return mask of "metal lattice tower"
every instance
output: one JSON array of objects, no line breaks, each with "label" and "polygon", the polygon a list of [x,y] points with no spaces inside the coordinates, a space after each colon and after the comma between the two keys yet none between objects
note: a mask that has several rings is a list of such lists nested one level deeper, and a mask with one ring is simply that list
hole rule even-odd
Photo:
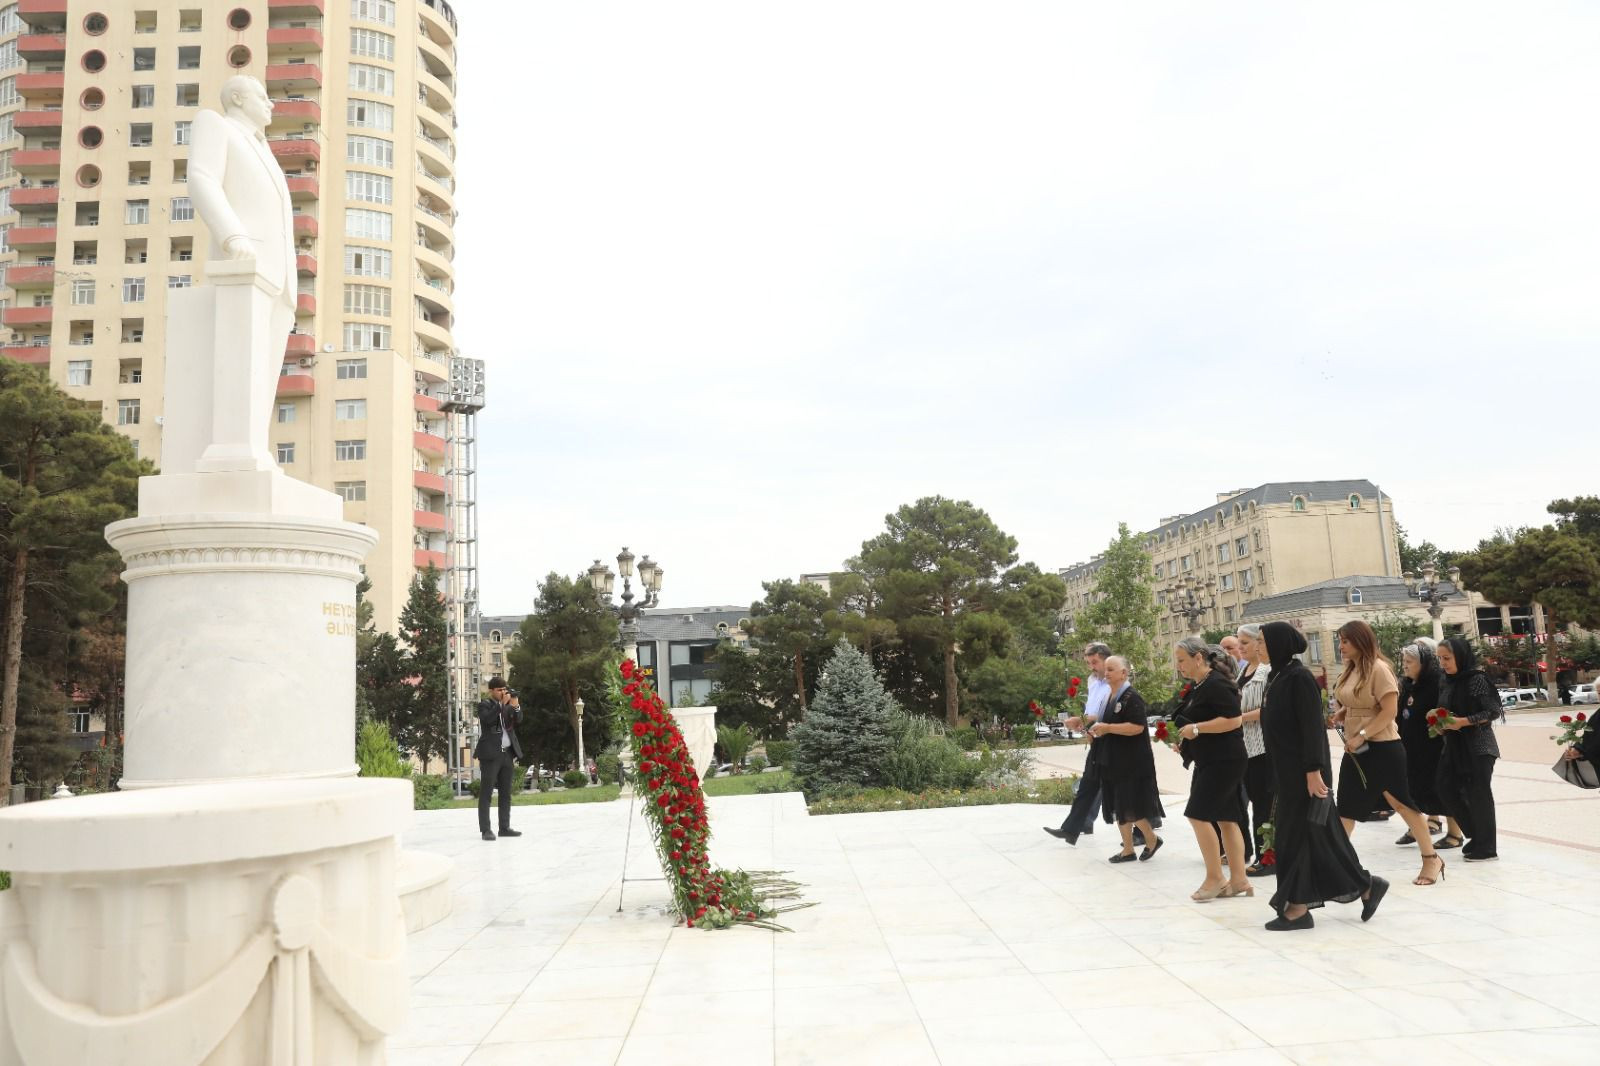
[{"label": "metal lattice tower", "polygon": [[448,650],[449,705],[450,709],[448,773],[457,796],[466,791],[471,772],[471,747],[475,724],[474,708],[482,680],[477,676],[480,619],[477,540],[477,414],[485,405],[485,366],[483,360],[451,356],[449,391],[441,407],[447,417],[447,442],[446,495],[448,559],[446,590],[449,623]]}]

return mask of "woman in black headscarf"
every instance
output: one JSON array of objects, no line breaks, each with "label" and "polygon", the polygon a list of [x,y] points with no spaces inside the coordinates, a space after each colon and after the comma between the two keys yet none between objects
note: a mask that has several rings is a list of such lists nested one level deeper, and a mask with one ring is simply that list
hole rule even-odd
[{"label": "woman in black headscarf", "polygon": [[1469,838],[1461,853],[1468,862],[1497,860],[1496,814],[1491,784],[1499,749],[1492,726],[1495,719],[1504,717],[1504,709],[1496,689],[1476,663],[1472,646],[1464,638],[1451,636],[1438,645],[1438,658],[1444,675],[1439,703],[1453,715],[1445,739],[1444,753],[1439,762],[1436,784],[1446,812],[1458,822]]},{"label": "woman in black headscarf", "polygon": [[1261,721],[1266,748],[1274,769],[1275,804],[1273,849],[1278,888],[1271,901],[1277,916],[1264,927],[1273,931],[1313,928],[1312,910],[1330,900],[1346,904],[1362,899],[1362,921],[1372,918],[1389,886],[1387,881],[1365,870],[1333,811],[1329,794],[1331,762],[1320,692],[1313,676],[1295,656],[1308,648],[1304,637],[1288,623],[1272,622],[1261,627],[1271,666]]}]

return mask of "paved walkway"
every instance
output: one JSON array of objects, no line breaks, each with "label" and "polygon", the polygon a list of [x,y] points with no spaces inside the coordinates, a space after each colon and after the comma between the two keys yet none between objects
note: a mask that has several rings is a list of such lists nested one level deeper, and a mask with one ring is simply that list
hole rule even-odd
[{"label": "paved walkway", "polygon": [[[1364,925],[1353,907],[1329,907],[1311,932],[1267,934],[1265,898],[1194,904],[1186,898],[1203,876],[1191,833],[1174,823],[1160,857],[1148,864],[1109,865],[1110,836],[1097,834],[1073,850],[1038,831],[1064,814],[1058,807],[1018,806],[811,818],[794,794],[712,800],[715,858],[726,865],[793,870],[820,906],[788,916],[795,933],[688,931],[662,915],[660,884],[629,884],[626,911],[616,912],[627,808],[623,803],[517,808],[520,840],[478,841],[473,811],[422,812],[406,844],[457,856],[456,911],[445,923],[412,937],[413,1008],[410,1026],[390,1042],[397,1066],[516,1063],[783,1064],[1264,1063],[1592,1063],[1600,1046],[1600,854],[1531,840],[1505,841],[1499,864],[1451,863],[1444,885],[1415,889],[1416,851],[1392,847],[1393,825],[1363,826],[1356,841],[1366,863],[1396,884],[1376,919]],[[652,856],[636,831],[629,874],[654,874]]]}]

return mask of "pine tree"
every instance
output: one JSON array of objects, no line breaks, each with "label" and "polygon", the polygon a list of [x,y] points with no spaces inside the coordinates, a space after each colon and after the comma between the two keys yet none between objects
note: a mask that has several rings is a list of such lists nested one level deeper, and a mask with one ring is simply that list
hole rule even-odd
[{"label": "pine tree", "polygon": [[866,656],[847,641],[841,640],[826,664],[818,689],[804,720],[793,731],[790,738],[796,742],[793,770],[806,795],[815,797],[830,788],[873,785],[881,781],[882,765],[893,744],[896,706],[878,678]]},{"label": "pine tree", "polygon": [[70,704],[60,690],[48,683],[31,663],[24,663],[19,680],[18,706],[14,776],[21,781],[47,789],[65,778],[77,760],[79,754],[69,739],[67,710]]},{"label": "pine tree", "polygon": [[396,717],[402,720],[400,729],[391,728],[402,748],[415,753],[425,766],[434,756],[444,757],[449,751],[448,628],[445,603],[440,590],[440,571],[431,565],[413,579],[407,601],[400,617],[400,635],[406,646],[403,662],[404,675],[414,680],[411,700]]}]

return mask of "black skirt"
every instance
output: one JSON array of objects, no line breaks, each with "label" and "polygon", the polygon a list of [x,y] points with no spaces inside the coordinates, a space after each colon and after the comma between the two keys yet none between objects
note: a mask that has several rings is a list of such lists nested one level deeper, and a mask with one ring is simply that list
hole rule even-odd
[{"label": "black skirt", "polygon": [[1407,777],[1410,790],[1419,810],[1433,814],[1443,813],[1444,808],[1436,787],[1436,780],[1439,764],[1444,748],[1444,737],[1429,737],[1424,730],[1420,734],[1412,733],[1403,736],[1407,761]]},{"label": "black skirt", "polygon": [[1274,852],[1277,888],[1270,905],[1281,915],[1286,905],[1295,904],[1316,908],[1327,902],[1349,903],[1359,899],[1371,885],[1371,876],[1362,866],[1348,835],[1337,819],[1329,819],[1327,824],[1313,824],[1307,817],[1310,801],[1302,776],[1297,779],[1279,779],[1274,820]]},{"label": "black skirt", "polygon": [[1407,754],[1403,740],[1371,741],[1364,752],[1356,756],[1346,752],[1341,763],[1336,808],[1341,818],[1362,821],[1370,820],[1373,811],[1386,809],[1390,806],[1383,793],[1388,792],[1399,804],[1414,810],[1418,808],[1409,791]]},{"label": "black skirt", "polygon": [[1192,773],[1190,796],[1184,812],[1187,818],[1208,822],[1234,822],[1242,827],[1248,824],[1242,796],[1242,784],[1247,764],[1247,759],[1221,759],[1223,760],[1196,762]]},{"label": "black skirt", "polygon": [[1156,778],[1142,775],[1128,780],[1114,780],[1108,777],[1102,779],[1101,791],[1103,816],[1108,821],[1120,824],[1149,819],[1158,824],[1165,813],[1160,801]]}]

